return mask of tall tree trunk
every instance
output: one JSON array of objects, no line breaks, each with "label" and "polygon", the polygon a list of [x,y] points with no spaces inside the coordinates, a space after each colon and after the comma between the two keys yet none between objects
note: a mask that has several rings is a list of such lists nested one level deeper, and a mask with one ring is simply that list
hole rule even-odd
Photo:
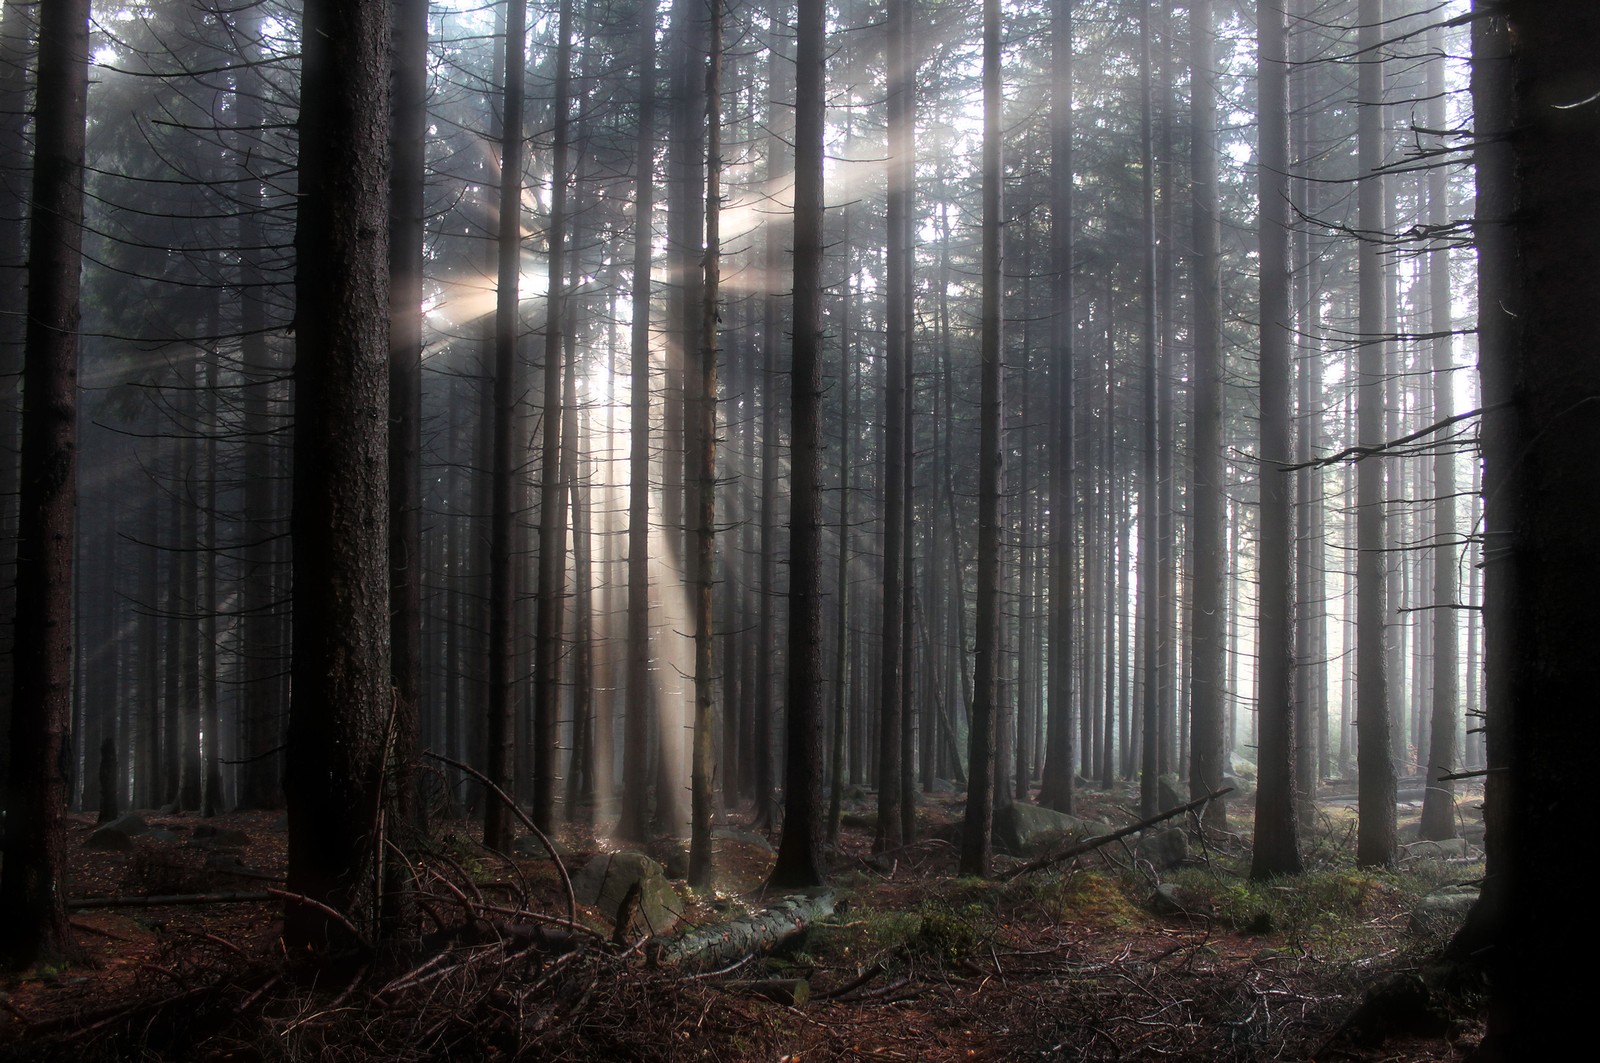
[{"label": "tall tree trunk", "polygon": [[720,263],[721,129],[721,87],[724,9],[722,0],[712,0],[709,15],[710,39],[705,79],[706,163],[704,252],[700,338],[702,342],[695,359],[697,405],[691,412],[691,442],[695,468],[697,512],[691,517],[694,585],[695,693],[691,779],[691,835],[689,881],[692,886],[710,886],[713,868],[712,837],[715,791],[713,777],[714,672],[713,589],[715,573],[715,537],[716,417]]},{"label": "tall tree trunk", "polygon": [[1162,412],[1158,400],[1159,386],[1155,206],[1150,7],[1153,0],[1139,0],[1142,218],[1142,373],[1143,377],[1141,470],[1139,502],[1139,564],[1138,593],[1141,639],[1143,647],[1140,812],[1147,819],[1159,813],[1160,690],[1165,652],[1160,621],[1159,475],[1158,453]]},{"label": "tall tree trunk", "polygon": [[649,837],[648,779],[650,722],[654,705],[650,674],[652,653],[649,627],[650,413],[650,314],[654,200],[656,67],[655,48],[657,22],[655,0],[641,0],[639,19],[641,35],[636,58],[640,68],[636,139],[632,281],[628,560],[627,662],[621,817],[617,832],[623,840],[642,841]]},{"label": "tall tree trunk", "polygon": [[[1384,463],[1370,460],[1357,465],[1357,624],[1356,629],[1358,814],[1357,859],[1362,866],[1387,866],[1393,862],[1396,842],[1396,776],[1391,754],[1391,704],[1385,634],[1388,612],[1385,560]],[[1358,343],[1358,442],[1368,447],[1380,444],[1384,435],[1385,346],[1379,339],[1385,325],[1384,279],[1377,236],[1383,225],[1383,180],[1375,172],[1382,162],[1382,118],[1383,70],[1377,54],[1383,34],[1383,0],[1359,0],[1358,50],[1370,59],[1360,65],[1358,89],[1358,228],[1363,234],[1358,251],[1359,306]]]},{"label": "tall tree trunk", "polygon": [[[1440,840],[1456,836],[1454,784],[1443,777],[1455,770],[1460,717],[1457,606],[1457,567],[1461,551],[1456,532],[1455,455],[1449,443],[1441,440],[1433,461],[1434,520],[1433,555],[1433,675],[1429,758],[1420,832],[1423,839]],[[1453,382],[1450,256],[1447,244],[1435,247],[1425,260],[1429,284],[1429,313],[1427,331],[1432,333],[1433,419],[1436,424],[1450,416]],[[1441,32],[1436,28],[1429,31],[1429,52],[1435,56],[1428,65],[1426,124],[1437,131],[1445,127],[1444,49]],[[1448,181],[1446,171],[1436,168],[1427,173],[1428,223],[1441,229],[1449,223]]]},{"label": "tall tree trunk", "polygon": [[[291,528],[294,556],[292,696],[288,748],[288,890],[346,916],[358,929],[378,935],[374,874],[385,859],[384,821],[394,813],[383,793],[395,723],[390,672],[387,552],[388,280],[387,202],[390,20],[385,4],[343,5],[313,0],[305,8],[297,229],[294,508]],[[347,944],[344,929],[321,908],[291,900],[286,904],[284,937],[292,949]]]},{"label": "tall tree trunk", "polygon": [[999,0],[985,0],[983,7],[983,76],[982,239],[980,345],[981,353],[979,487],[979,531],[974,692],[969,750],[968,784],[959,869],[966,875],[986,876],[990,870],[996,730],[1000,711],[996,702],[999,659],[1000,502],[1002,491],[1002,415],[1003,233],[1002,229],[1003,173],[1000,136],[1002,127],[1002,26]]},{"label": "tall tree trunk", "polygon": [[[492,459],[490,521],[489,677],[486,776],[490,783],[508,792],[513,786],[513,763],[516,649],[516,582],[513,565],[518,465],[514,454],[521,372],[518,357],[520,325],[519,298],[526,33],[526,0],[509,0],[505,31],[505,51],[497,233],[497,287],[494,342]],[[501,802],[486,794],[484,806],[484,844],[502,851],[510,849],[513,817]]]},{"label": "tall tree trunk", "polygon": [[903,694],[905,586],[902,553],[910,544],[905,540],[907,448],[908,444],[906,420],[907,295],[906,274],[910,266],[907,163],[911,150],[909,111],[908,24],[907,0],[891,0],[887,10],[886,61],[888,76],[889,157],[887,161],[886,260],[884,391],[884,454],[881,657],[879,719],[878,806],[873,851],[898,850],[904,839],[902,812],[902,731],[905,727]]},{"label": "tall tree trunk", "polygon": [[[1073,811],[1074,752],[1072,738],[1074,699],[1072,663],[1077,583],[1075,412],[1073,232],[1072,77],[1073,0],[1053,0],[1051,19],[1052,76],[1051,89],[1050,354],[1051,412],[1050,461],[1048,669],[1046,740],[1039,804],[1068,814]],[[1083,709],[1085,720],[1092,713],[1087,705]]]},{"label": "tall tree trunk", "polygon": [[[1220,249],[1216,92],[1212,0],[1191,0],[1191,158],[1194,414],[1191,431],[1193,537],[1189,629],[1193,658],[1190,680],[1190,796],[1196,799],[1220,788],[1227,769],[1224,699],[1227,625],[1223,598],[1226,575],[1225,476],[1223,457],[1224,371],[1221,330]],[[1204,813],[1205,826],[1224,831],[1227,825],[1226,798],[1211,801]]]},{"label": "tall tree trunk", "polygon": [[[1590,458],[1600,446],[1600,420],[1593,397],[1600,392],[1600,361],[1594,354],[1593,311],[1600,294],[1600,174],[1592,164],[1600,145],[1594,41],[1600,34],[1600,9],[1572,0],[1512,0],[1503,6],[1511,49],[1512,118],[1510,143],[1516,184],[1511,231],[1518,266],[1508,308],[1518,314],[1517,347],[1484,351],[1516,374],[1517,434],[1493,436],[1485,458],[1506,490],[1513,537],[1493,542],[1490,574],[1509,567],[1513,573],[1505,614],[1523,654],[1490,662],[1509,665],[1506,701],[1490,708],[1506,716],[1502,747],[1507,818],[1496,873],[1504,876],[1505,918],[1493,950],[1489,1050],[1492,1059],[1557,1058],[1585,1026],[1586,992],[1562,973],[1560,958],[1572,949],[1570,916],[1583,897],[1578,878],[1552,873],[1548,858],[1583,822],[1582,786],[1590,774],[1600,720],[1588,709],[1600,676],[1594,604],[1600,577],[1592,536],[1600,490],[1600,469]],[[1491,226],[1508,216],[1488,215]]]},{"label": "tall tree trunk", "polygon": [[1295,808],[1294,761],[1295,746],[1293,613],[1294,590],[1291,554],[1292,479],[1282,470],[1292,459],[1291,438],[1290,342],[1293,326],[1289,294],[1288,166],[1286,21],[1283,0],[1262,0],[1258,5],[1259,151],[1260,393],[1258,597],[1258,670],[1259,769],[1252,879],[1299,873],[1302,868]]},{"label": "tall tree trunk", "polygon": [[551,168],[551,208],[547,228],[547,292],[544,334],[543,394],[544,398],[540,496],[539,571],[533,718],[533,789],[532,818],[541,831],[553,830],[556,784],[559,767],[558,733],[566,572],[566,511],[562,470],[562,343],[568,299],[565,270],[570,132],[572,0],[561,0],[558,19],[553,114],[554,129]]},{"label": "tall tree trunk", "polygon": [[[419,811],[413,792],[419,741],[419,717],[423,689],[422,588],[424,570],[421,529],[422,493],[422,381],[425,214],[424,195],[427,132],[428,0],[393,0],[393,28],[390,203],[389,526],[390,647],[395,717],[389,781],[396,812],[408,827]],[[396,930],[410,924],[409,870],[385,862],[391,873],[385,888],[386,917]]]},{"label": "tall tree trunk", "polygon": [[64,903],[65,812],[70,776],[73,551],[75,539],[78,334],[87,84],[89,3],[85,0],[57,0],[41,7],[36,126],[29,232],[28,291],[23,370],[22,441],[9,748],[16,753],[8,775],[4,861],[0,868],[0,961],[12,967],[77,958],[80,952],[70,929]]},{"label": "tall tree trunk", "polygon": [[825,883],[821,852],[825,808],[821,797],[824,717],[821,705],[821,624],[818,544],[820,507],[819,474],[821,380],[824,120],[826,103],[824,69],[826,4],[821,0],[798,0],[796,24],[794,314],[792,356],[790,574],[786,699],[787,710],[784,794],[785,821],[776,862],[767,884],[774,888],[810,887]]}]

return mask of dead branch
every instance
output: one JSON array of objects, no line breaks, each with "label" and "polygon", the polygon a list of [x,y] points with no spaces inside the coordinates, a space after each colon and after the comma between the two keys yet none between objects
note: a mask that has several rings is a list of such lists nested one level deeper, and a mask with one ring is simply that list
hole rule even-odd
[{"label": "dead branch", "polygon": [[264,902],[272,900],[274,894],[282,891],[265,891],[261,892],[233,892],[139,896],[118,895],[114,896],[96,896],[69,899],[66,903],[68,910],[132,907],[186,906],[237,903]]},{"label": "dead branch", "polygon": [[1054,866],[1128,837],[1154,825],[1204,806],[1213,800],[1232,792],[1233,787],[1225,787],[1204,797],[1177,807],[1114,832],[1077,844],[1057,853],[1042,857],[999,876],[1003,882],[1019,876]]}]

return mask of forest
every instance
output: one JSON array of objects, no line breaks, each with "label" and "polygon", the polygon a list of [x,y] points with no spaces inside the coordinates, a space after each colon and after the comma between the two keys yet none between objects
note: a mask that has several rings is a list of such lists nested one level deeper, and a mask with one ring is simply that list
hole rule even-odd
[{"label": "forest", "polygon": [[1583,849],[1600,688],[1600,461],[1600,6],[1563,0],[0,0],[0,1059],[1547,1059],[1572,1054],[1586,1007]]}]

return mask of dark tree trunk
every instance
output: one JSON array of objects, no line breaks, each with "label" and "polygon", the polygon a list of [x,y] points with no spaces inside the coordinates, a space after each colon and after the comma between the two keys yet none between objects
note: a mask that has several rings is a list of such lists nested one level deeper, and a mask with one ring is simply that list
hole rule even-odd
[{"label": "dark tree trunk", "polygon": [[696,485],[696,512],[691,516],[695,653],[693,737],[691,764],[691,835],[689,881],[692,886],[709,887],[713,869],[712,819],[714,814],[715,786],[713,778],[714,672],[713,588],[715,573],[715,514],[717,361],[718,347],[718,286],[720,277],[721,113],[720,104],[724,9],[722,0],[712,0],[709,15],[710,38],[705,85],[706,115],[706,183],[704,192],[705,232],[700,336],[701,344],[694,361],[696,406],[691,412],[690,433]]},{"label": "dark tree trunk", "polygon": [[654,704],[650,677],[651,647],[649,619],[650,326],[651,266],[654,194],[656,69],[655,64],[656,9],[654,0],[642,0],[639,17],[641,35],[637,60],[640,64],[634,210],[632,290],[628,558],[627,666],[623,758],[624,781],[618,834],[623,840],[644,841],[649,834],[648,778],[650,719]]},{"label": "dark tree trunk", "polygon": [[[1396,842],[1396,775],[1391,753],[1391,708],[1385,626],[1390,615],[1385,570],[1385,467],[1382,461],[1364,461],[1357,465],[1357,598],[1356,657],[1357,764],[1359,781],[1358,862],[1364,866],[1387,866],[1393,862]],[[1361,0],[1358,9],[1358,49],[1374,60],[1360,64],[1358,91],[1358,227],[1364,235],[1357,250],[1360,300],[1358,332],[1358,443],[1377,446],[1384,438],[1385,345],[1379,339],[1385,325],[1384,277],[1376,235],[1383,227],[1383,181],[1375,172],[1382,162],[1382,121],[1383,69],[1376,53],[1383,36],[1383,0]]]},{"label": "dark tree trunk", "polygon": [[1146,819],[1159,813],[1160,690],[1165,649],[1160,621],[1159,470],[1158,452],[1162,414],[1159,403],[1157,255],[1156,251],[1150,7],[1153,0],[1139,0],[1142,218],[1141,250],[1142,348],[1142,438],[1139,506],[1139,559],[1138,592],[1140,630],[1143,649],[1141,703],[1140,809]]},{"label": "dark tree trunk", "polygon": [[1288,165],[1286,20],[1283,0],[1261,0],[1258,6],[1259,101],[1260,389],[1260,442],[1257,455],[1260,498],[1258,562],[1258,667],[1259,771],[1252,879],[1299,873],[1302,866],[1295,809],[1294,752],[1293,624],[1294,590],[1291,551],[1292,479],[1282,468],[1292,460],[1291,430],[1290,341],[1293,326],[1289,294]]},{"label": "dark tree trunk", "polygon": [[[513,786],[514,706],[514,674],[516,666],[516,590],[513,563],[518,464],[514,456],[520,377],[518,355],[520,325],[519,296],[525,71],[526,0],[509,0],[506,24],[497,254],[497,290],[494,339],[493,414],[489,565],[489,663],[486,776],[492,784],[509,793]],[[488,796],[484,805],[484,843],[492,849],[508,850],[512,839],[512,819],[503,803]]]},{"label": "dark tree trunk", "polygon": [[[1193,658],[1190,680],[1190,794],[1193,799],[1220,789],[1227,767],[1224,714],[1226,642],[1224,595],[1226,564],[1225,491],[1223,452],[1224,372],[1221,338],[1217,126],[1212,0],[1190,0],[1192,104],[1191,131],[1194,406],[1191,441],[1192,487],[1191,599],[1189,629]],[[1227,829],[1226,798],[1211,801],[1204,812],[1205,825],[1218,830]]]},{"label": "dark tree trunk", "polygon": [[29,234],[28,291],[23,372],[22,441],[9,748],[16,752],[8,775],[3,864],[0,868],[0,961],[15,968],[79,956],[64,906],[63,871],[66,809],[71,773],[72,600],[76,494],[78,336],[89,13],[87,0],[60,0],[41,7],[36,129]]},{"label": "dark tree trunk", "polygon": [[884,456],[882,604],[878,764],[878,807],[873,847],[875,851],[899,849],[904,839],[902,814],[902,731],[905,726],[903,670],[904,597],[907,593],[902,555],[909,545],[905,538],[907,425],[906,420],[907,294],[906,274],[910,264],[907,166],[910,145],[907,0],[892,0],[887,11],[886,62],[888,74],[889,157],[887,161],[886,264],[884,390]]},{"label": "dark tree trunk", "polygon": [[[387,859],[383,825],[395,812],[383,795],[395,722],[390,672],[387,549],[388,288],[389,12],[386,4],[343,5],[313,0],[305,8],[301,37],[304,43],[297,229],[294,506],[293,677],[286,784],[289,829],[288,888],[349,918],[361,931],[378,930],[373,874]],[[321,909],[292,901],[286,905],[284,936],[291,949],[349,944],[344,930]]]},{"label": "dark tree trunk", "polygon": [[1549,856],[1581,827],[1586,811],[1582,797],[1600,730],[1600,719],[1589,710],[1600,675],[1595,600],[1600,591],[1600,562],[1592,546],[1600,489],[1600,468],[1591,458],[1600,446],[1600,359],[1595,358],[1593,316],[1600,293],[1600,172],[1592,165],[1600,146],[1594,42],[1600,35],[1600,9],[1572,0],[1514,0],[1503,5],[1510,45],[1512,98],[1511,148],[1515,199],[1511,215],[1488,214],[1491,227],[1509,216],[1517,271],[1508,309],[1517,315],[1514,348],[1488,347],[1483,358],[1514,374],[1512,433],[1487,436],[1486,464],[1509,499],[1496,531],[1510,524],[1511,536],[1491,541],[1488,557],[1493,593],[1510,593],[1491,621],[1505,620],[1522,653],[1489,661],[1509,669],[1496,688],[1509,696],[1489,711],[1503,714],[1496,766],[1505,766],[1496,870],[1505,903],[1493,951],[1488,1059],[1558,1058],[1582,1035],[1590,1002],[1582,979],[1571,979],[1563,965],[1574,945],[1571,917],[1583,902],[1580,878],[1552,873]]},{"label": "dark tree trunk", "polygon": [[547,226],[547,291],[544,346],[538,592],[532,741],[533,745],[532,818],[541,831],[553,830],[558,760],[558,727],[566,570],[566,511],[562,470],[562,340],[568,299],[565,270],[571,81],[572,0],[561,0],[557,30],[553,117],[554,131],[551,170],[551,209]]},{"label": "dark tree trunk", "polygon": [[984,127],[982,169],[982,308],[980,322],[981,374],[980,397],[979,502],[974,693],[969,748],[968,787],[961,847],[960,870],[965,875],[987,876],[990,868],[996,733],[999,653],[1000,505],[1002,490],[1002,375],[1003,271],[1001,114],[1002,100],[1001,10],[999,0],[985,0],[983,8],[983,99]]},{"label": "dark tree trunk", "polygon": [[[1420,837],[1436,841],[1457,836],[1454,783],[1443,777],[1454,772],[1460,718],[1457,604],[1457,567],[1461,550],[1456,531],[1455,456],[1449,443],[1442,443],[1433,459],[1434,510],[1432,648],[1433,673],[1428,778],[1420,824]],[[1452,336],[1450,256],[1447,246],[1436,247],[1424,261],[1429,283],[1429,313],[1427,331],[1432,333],[1433,417],[1435,424],[1450,416],[1452,383]],[[1428,38],[1437,57],[1429,63],[1426,93],[1429,101],[1426,122],[1431,129],[1445,128],[1444,55],[1440,31],[1433,29]],[[1429,224],[1443,228],[1450,220],[1447,173],[1436,167],[1427,174]]]},{"label": "dark tree trunk", "polygon": [[811,887],[826,881],[820,853],[826,819],[822,791],[823,732],[819,558],[820,501],[819,480],[822,321],[823,193],[825,12],[824,0],[798,0],[796,24],[794,315],[792,355],[790,573],[786,700],[788,711],[786,732],[783,833],[769,885],[774,888]]},{"label": "dark tree trunk", "polygon": [[[422,611],[423,556],[421,546],[422,479],[421,467],[424,244],[424,177],[426,168],[428,23],[428,0],[393,0],[393,24],[390,214],[389,508],[390,651],[395,713],[389,781],[396,812],[408,827],[419,809],[413,796],[423,672]],[[395,930],[411,923],[407,909],[408,874],[386,862],[395,873],[385,885],[386,914]]]},{"label": "dark tree trunk", "polygon": [[1046,743],[1039,804],[1069,814],[1073,809],[1074,752],[1072,738],[1074,700],[1072,655],[1075,626],[1077,541],[1076,536],[1074,341],[1072,94],[1072,48],[1073,0],[1054,0],[1052,9],[1051,168],[1051,283],[1049,380],[1052,386],[1050,465],[1048,668]]}]

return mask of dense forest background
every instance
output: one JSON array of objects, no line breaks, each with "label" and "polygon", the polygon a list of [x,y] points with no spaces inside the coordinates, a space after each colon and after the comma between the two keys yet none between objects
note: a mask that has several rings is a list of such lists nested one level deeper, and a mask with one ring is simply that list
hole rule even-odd
[{"label": "dense forest background", "polygon": [[[712,826],[738,817],[781,837],[774,885],[819,885],[846,791],[873,793],[877,849],[913,841],[919,792],[967,791],[961,870],[989,873],[993,816],[1012,801],[1072,812],[1077,794],[1137,780],[1141,816],[1204,798],[1206,826],[1224,830],[1241,778],[1252,788],[1255,875],[1295,874],[1320,794],[1359,787],[1358,861],[1394,862],[1397,790],[1423,789],[1422,838],[1461,832],[1454,781],[1511,771],[1513,711],[1512,675],[1547,646],[1532,579],[1485,579],[1513,537],[1578,519],[1593,497],[1540,525],[1508,469],[1532,469],[1540,382],[1583,395],[1581,382],[1521,369],[1539,318],[1512,297],[1529,278],[1563,282],[1593,256],[1504,223],[1580,187],[1593,156],[1594,61],[1550,57],[1596,28],[1583,5],[1360,0],[698,2],[87,4],[6,0],[0,25],[3,506],[9,655],[0,695],[8,805],[4,901],[29,928],[2,935],[14,960],[72,948],[48,874],[64,808],[289,809],[288,938],[391,935],[409,918],[389,847],[438,817],[479,820],[485,845],[509,850],[513,830],[589,823],[623,841],[688,838],[691,882],[710,880]],[[1576,151],[1527,159],[1543,75]],[[1545,174],[1566,191],[1531,198]]]}]

